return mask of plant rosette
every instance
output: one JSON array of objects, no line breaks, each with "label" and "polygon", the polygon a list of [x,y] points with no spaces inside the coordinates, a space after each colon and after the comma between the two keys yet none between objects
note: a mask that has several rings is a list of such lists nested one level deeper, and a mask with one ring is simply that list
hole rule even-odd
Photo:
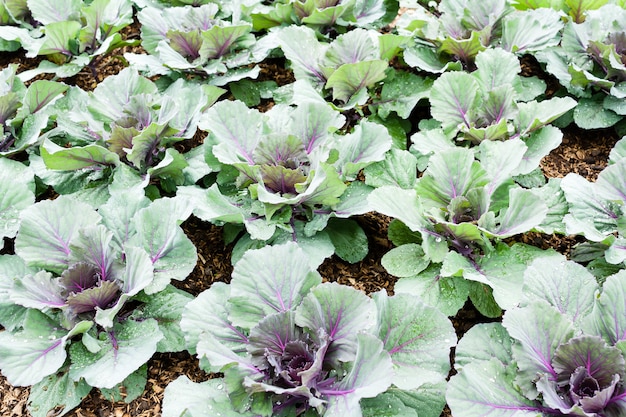
[{"label": "plant rosette", "polygon": [[152,203],[145,197],[123,197],[116,193],[98,212],[86,204],[65,197],[39,202],[21,211],[15,246],[16,255],[0,256],[0,323],[5,329],[0,335],[0,370],[13,386],[32,386],[28,409],[33,417],[44,417],[52,409],[64,415],[80,403],[93,387],[98,387],[109,396],[129,402],[143,392],[147,375],[146,363],[156,351],[182,351],[186,345],[179,327],[182,308],[192,297],[168,284],[171,279],[184,279],[196,264],[196,249],[177,224],[191,214],[182,199],[161,199]]},{"label": "plant rosette", "polygon": [[371,298],[354,288],[334,283],[322,283],[321,277],[306,258],[304,251],[293,242],[247,251],[235,266],[230,284],[216,283],[187,305],[181,323],[190,351],[197,353],[202,368],[210,372],[222,372],[225,376],[197,384],[182,376],[167,387],[163,407],[164,417],[187,415],[202,416],[359,416],[363,415],[416,416],[438,416],[445,405],[441,394],[449,368],[449,351],[457,340],[450,320],[437,310],[409,296],[389,296],[384,292],[373,293]]},{"label": "plant rosette", "polygon": [[521,416],[551,416],[618,417],[626,414],[626,391],[624,387],[626,368],[624,357],[626,350],[625,336],[626,332],[626,275],[624,271],[608,277],[601,288],[588,269],[559,255],[536,259],[525,273],[523,293],[526,300],[521,305],[506,312],[501,323],[481,324],[470,329],[459,342],[456,351],[455,363],[458,373],[449,380],[446,398],[454,417],[490,416],[494,417]]}]

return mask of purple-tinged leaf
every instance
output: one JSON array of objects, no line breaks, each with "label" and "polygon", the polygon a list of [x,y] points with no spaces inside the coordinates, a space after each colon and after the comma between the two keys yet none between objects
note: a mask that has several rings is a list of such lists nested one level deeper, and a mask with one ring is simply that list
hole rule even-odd
[{"label": "purple-tinged leaf", "polygon": [[53,278],[49,272],[44,271],[40,271],[32,275],[27,275],[14,281],[13,288],[9,290],[9,297],[12,302],[25,307],[43,310],[51,308],[55,308],[59,309],[65,306],[64,288],[61,285],[58,278]]},{"label": "purple-tinged leaf", "polygon": [[[295,313],[292,311],[284,311],[267,316],[254,327],[250,330],[249,341],[247,348],[248,352],[254,357],[278,358],[278,361],[283,356],[291,343],[303,341],[304,339],[302,332],[299,328],[295,326]],[[301,353],[306,354],[306,347]],[[262,370],[262,364],[258,364]]]},{"label": "purple-tinged leaf", "polygon": [[167,33],[167,37],[170,47],[189,61],[193,61],[200,57],[200,50],[202,46],[202,40],[200,31],[193,31],[185,32],[177,30],[169,30]]},{"label": "purple-tinged leaf", "polygon": [[95,266],[84,262],[80,262],[71,265],[67,270],[63,271],[59,282],[66,291],[70,293],[78,293],[94,286],[101,280],[101,275],[99,275],[98,270]]},{"label": "purple-tinged leaf", "polygon": [[379,338],[384,342],[384,348],[391,356],[393,362],[394,374],[391,382],[397,387],[405,390],[418,388],[425,383],[436,383],[444,380],[450,368],[449,359],[450,348],[456,345],[456,336],[450,320],[436,309],[416,300],[414,296],[407,294],[398,294],[389,298],[384,291],[374,293],[373,297],[377,305],[380,325]]},{"label": "purple-tinged leaf", "polygon": [[122,324],[116,324],[114,328],[107,332],[103,340],[98,339],[99,350],[95,353],[90,352],[82,343],[73,343],[70,347],[70,377],[75,380],[83,378],[89,385],[100,388],[112,388],[123,381],[127,377],[148,361],[156,351],[157,343],[164,337],[159,329],[157,321],[153,319],[148,319],[141,321],[127,320]]},{"label": "purple-tinged leaf", "polygon": [[341,361],[352,360],[357,344],[357,334],[362,331],[371,330],[376,323],[377,315],[376,308],[373,301],[365,294],[351,287],[340,285],[336,283],[324,283],[312,289],[296,310],[296,324],[307,329],[311,332],[311,337],[315,338],[317,329],[323,329],[328,336],[331,343],[328,352],[332,359]]},{"label": "purple-tinged leaf", "polygon": [[99,224],[98,225],[85,227],[80,230],[78,236],[70,242],[71,255],[70,262],[87,262],[95,267],[95,272],[100,280],[108,280],[112,281],[116,279],[118,266],[116,261],[119,257],[120,250],[117,242],[113,241],[113,233],[103,225]]},{"label": "purple-tinged leaf", "polygon": [[233,307],[230,313],[230,320],[235,325],[250,329],[265,317],[273,313],[293,310],[301,303],[304,296],[313,287],[321,283],[321,276],[311,266],[303,251],[294,243],[269,247],[264,250],[249,250],[235,266],[232,276],[230,302]]},{"label": "purple-tinged leaf", "polygon": [[59,274],[68,267],[71,253],[70,243],[77,235],[81,228],[97,224],[102,217],[87,204],[78,202],[62,196],[54,200],[44,200],[25,209],[21,215],[22,221],[15,244],[15,252],[30,266],[43,268]]},{"label": "purple-tinged leaf", "polygon": [[202,57],[206,59],[217,59],[229,53],[238,43],[248,39],[247,35],[251,32],[251,26],[247,25],[241,25],[239,26],[214,26],[207,30],[202,32],[201,36],[203,42],[199,52]]},{"label": "purple-tinged leaf", "polygon": [[78,314],[89,312],[93,312],[99,309],[106,309],[112,306],[119,297],[121,292],[119,285],[117,283],[109,281],[101,281],[96,285],[77,293],[71,294],[67,297],[67,305],[73,313]]},{"label": "purple-tinged leaf", "polygon": [[434,83],[430,91],[430,97],[431,111],[433,118],[441,122],[444,130],[457,130],[462,127],[469,128],[475,118],[475,114],[482,101],[479,91],[480,87],[474,76],[464,72],[450,72],[442,74]]},{"label": "purple-tinged leaf", "polygon": [[517,361],[519,378],[521,389],[530,393],[534,391],[532,383],[536,376],[545,374],[549,379],[557,379],[557,374],[553,366],[553,359],[557,348],[571,338],[574,332],[574,327],[570,319],[563,315],[555,308],[542,301],[538,301],[526,307],[508,310],[504,315],[503,324],[512,338],[519,342],[519,348],[513,349],[513,357]]},{"label": "purple-tinged leaf", "polygon": [[388,67],[388,62],[383,60],[370,60],[353,63],[343,64],[328,77],[325,88],[333,90],[333,100],[338,100],[344,103],[354,102],[356,99],[356,104],[364,104],[368,95],[358,94],[362,91],[378,82],[383,80],[386,76],[386,70]]},{"label": "purple-tinged leaf", "polygon": [[325,415],[334,416],[357,416],[361,415],[360,399],[375,397],[386,390],[391,385],[393,372],[392,360],[388,352],[384,349],[381,341],[375,336],[365,333],[357,333],[356,338],[357,342],[356,353],[348,373],[339,381],[327,388],[320,389],[321,393],[329,400]]},{"label": "purple-tinged leaf", "polygon": [[621,271],[609,277],[608,276],[602,287],[602,292],[597,300],[592,313],[588,318],[584,326],[591,334],[595,334],[602,337],[605,341],[611,345],[615,345],[626,340],[626,271]]}]

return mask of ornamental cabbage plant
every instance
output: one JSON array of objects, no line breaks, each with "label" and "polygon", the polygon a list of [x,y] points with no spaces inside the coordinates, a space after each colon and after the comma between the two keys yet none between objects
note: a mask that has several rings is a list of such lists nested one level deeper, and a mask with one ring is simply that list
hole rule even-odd
[{"label": "ornamental cabbage plant", "polygon": [[181,323],[190,350],[198,355],[201,368],[211,372],[223,372],[224,376],[196,384],[182,376],[167,387],[163,407],[163,417],[190,415],[195,417],[230,416],[348,416],[439,416],[444,404],[440,396],[449,367],[449,349],[457,341],[449,319],[435,309],[410,296],[389,296],[383,291],[372,294],[371,298],[354,288],[333,283],[324,283],[301,249],[294,242],[248,251],[235,266],[230,284],[215,283],[186,306]]},{"label": "ornamental cabbage plant", "polygon": [[626,352],[626,275],[623,271],[608,277],[601,287],[584,267],[566,259],[561,254],[535,260],[524,274],[523,300],[520,305],[507,311],[501,323],[479,324],[465,334],[456,348],[455,365],[458,373],[449,380],[446,398],[453,415],[457,417],[475,417],[488,415],[495,417],[545,416],[616,417],[626,415],[626,368],[624,356]]},{"label": "ornamental cabbage plant", "polygon": [[553,74],[571,95],[580,98],[573,115],[575,123],[579,126],[586,129],[605,128],[613,126],[622,120],[626,112],[624,101],[626,97],[626,31],[623,24],[626,14],[624,7],[616,4],[606,4],[598,9],[586,11],[582,23],[571,20],[566,23],[562,35],[562,39],[558,47],[552,47],[535,53],[536,58],[544,64],[547,72]]},{"label": "ornamental cabbage plant", "polygon": [[48,129],[49,122],[54,118],[53,104],[62,97],[69,87],[62,83],[45,80],[36,80],[27,87],[18,77],[17,73],[18,65],[12,64],[0,72],[0,119],[2,130],[0,137],[0,155],[5,156],[14,155],[40,142],[40,136],[43,131]]},{"label": "ornamental cabbage plant", "polygon": [[404,50],[403,57],[409,66],[432,73],[440,73],[464,69],[470,71],[475,69],[475,57],[481,52],[495,46],[519,55],[557,45],[560,40],[560,31],[563,26],[558,12],[548,7],[535,10],[516,10],[507,0],[492,0],[477,2],[461,0],[442,0],[431,11],[419,5],[409,9],[399,17],[397,24],[398,33],[415,39]]},{"label": "ornamental cabbage plant", "polygon": [[156,84],[133,69],[127,68],[115,75],[108,77],[90,93],[74,87],[56,105],[57,126],[44,135],[40,149],[41,158],[32,157],[39,177],[61,194],[69,194],[84,188],[91,188],[101,195],[106,197],[106,188],[122,165],[132,168],[137,174],[149,179],[158,179],[162,190],[170,192],[187,181],[195,182],[195,177],[187,169],[193,154],[184,155],[175,148],[175,144],[193,137],[196,133],[200,116],[225,91],[217,87],[205,85],[201,86],[180,79],[161,90]]},{"label": "ornamental cabbage plant", "polygon": [[252,32],[252,26],[245,21],[225,20],[218,17],[219,7],[214,2],[196,7],[169,7],[165,8],[147,7],[136,13],[141,26],[142,45],[149,54],[125,54],[125,58],[134,66],[149,76],[182,73],[209,79],[208,82],[214,85],[222,85],[244,78],[257,78],[260,68],[252,65],[265,59],[271,50],[277,46],[269,37],[258,41]]},{"label": "ornamental cabbage plant", "polygon": [[93,387],[99,387],[105,395],[119,398],[124,391],[131,400],[141,394],[147,378],[146,363],[155,352],[179,351],[184,349],[184,339],[179,327],[182,308],[192,297],[168,284],[172,279],[183,280],[195,266],[196,250],[178,224],[191,214],[183,200],[164,198],[152,203],[140,193],[141,187],[119,188],[109,202],[96,211],[88,205],[65,196],[36,203],[21,211],[19,228],[15,242],[15,255],[0,256],[0,323],[5,330],[0,333],[0,370],[13,386],[31,386],[29,409],[33,417],[45,417],[53,409],[63,415],[80,403]]},{"label": "ornamental cabbage plant", "polygon": [[238,259],[242,248],[294,240],[305,247],[315,263],[335,253],[344,259],[353,262],[361,260],[367,253],[367,240],[363,231],[351,217],[370,211],[366,197],[372,189],[356,179],[361,169],[373,162],[382,160],[391,146],[391,138],[385,127],[363,119],[350,133],[342,134],[339,130],[345,125],[345,117],[323,102],[304,102],[298,106],[276,105],[265,114],[248,107],[241,101],[222,101],[209,108],[198,126],[210,133],[204,143],[208,165],[221,172],[213,178],[209,177],[208,190],[196,186],[179,187],[178,194],[188,196],[194,205],[194,214],[201,219],[212,222],[244,225],[246,233],[239,241],[233,258]]},{"label": "ornamental cabbage plant", "polygon": [[496,317],[501,314],[500,308],[508,308],[516,304],[521,286],[521,274],[537,253],[524,245],[510,247],[501,240],[536,229],[551,233],[564,229],[559,219],[567,212],[567,205],[555,181],[533,189],[524,188],[513,180],[517,175],[533,171],[542,155],[535,155],[525,160],[529,148],[518,138],[507,141],[485,141],[475,148],[464,148],[442,140],[437,145],[441,147],[429,157],[427,166],[420,178],[406,176],[406,172],[414,172],[418,161],[406,151],[392,153],[385,163],[366,171],[366,183],[377,185],[368,198],[372,209],[400,221],[402,225],[390,226],[390,238],[398,245],[383,257],[382,264],[392,274],[403,278],[396,285],[396,291],[409,292],[440,308],[448,315],[454,315],[470,296],[476,307],[486,316]]},{"label": "ornamental cabbage plant", "polygon": [[96,0],[90,1],[76,0],[61,2],[50,0],[29,0],[26,2],[27,10],[19,9],[30,17],[27,21],[21,21],[21,26],[0,26],[0,39],[10,43],[19,43],[26,52],[26,57],[44,56],[47,58],[35,69],[22,72],[19,76],[25,81],[43,73],[53,73],[59,77],[70,77],[75,75],[85,67],[89,67],[95,79],[97,79],[96,65],[101,57],[120,47],[139,44],[139,40],[125,40],[119,32],[133,22],[133,9],[130,0]]}]

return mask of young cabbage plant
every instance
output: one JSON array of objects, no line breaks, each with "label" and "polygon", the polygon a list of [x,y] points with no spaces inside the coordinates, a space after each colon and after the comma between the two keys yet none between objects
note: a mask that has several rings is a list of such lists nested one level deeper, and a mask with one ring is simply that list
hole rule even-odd
[{"label": "young cabbage plant", "polygon": [[216,283],[186,306],[181,323],[190,351],[198,355],[201,367],[209,372],[223,372],[223,377],[196,384],[183,376],[167,386],[163,406],[163,417],[170,417],[188,414],[198,417],[227,416],[409,416],[439,416],[444,406],[441,396],[449,366],[449,349],[457,343],[450,320],[437,310],[412,297],[404,295],[389,297],[384,290],[368,296],[354,288],[333,283],[325,283],[302,249],[292,242],[248,251],[235,266],[230,284]]},{"label": "young cabbage plant", "polygon": [[323,32],[329,32],[333,30],[343,32],[348,26],[381,28],[390,23],[397,15],[399,8],[399,1],[392,1],[376,0],[367,2],[354,0],[288,0],[284,1],[275,1],[266,6],[258,5],[250,15],[255,30],[265,29],[277,26],[298,25],[305,25]]},{"label": "young cabbage plant", "polygon": [[595,10],[587,10],[584,22],[578,23],[570,20],[566,23],[559,46],[534,53],[538,60],[545,64],[547,72],[554,75],[570,94],[580,98],[578,105],[572,114],[577,125],[586,129],[605,128],[613,126],[622,120],[626,112],[624,101],[626,97],[626,32],[623,23],[626,18],[626,10],[621,6],[614,4],[607,4]]},{"label": "young cabbage plant", "polygon": [[626,136],[618,142],[610,153],[609,164],[599,175],[595,182],[590,182],[576,173],[569,173],[560,183],[570,208],[564,218],[567,233],[585,236],[586,242],[575,249],[576,260],[588,261],[603,257],[609,264],[622,266],[626,258],[626,233],[622,220],[625,211],[626,197],[626,188],[623,180],[626,173]]},{"label": "young cabbage plant", "polygon": [[18,42],[26,52],[26,57],[45,56],[47,60],[42,61],[37,68],[20,73],[20,78],[25,81],[43,73],[53,73],[58,77],[71,77],[86,67],[90,68],[95,79],[97,79],[96,65],[101,57],[120,47],[140,44],[138,40],[125,40],[119,32],[133,22],[133,9],[130,0],[98,0],[90,1],[78,0],[59,3],[53,0],[28,0],[27,5],[30,18],[25,27],[7,26],[0,26],[0,38],[7,42]]},{"label": "young cabbage plant", "polygon": [[[113,173],[123,165],[131,167],[139,174],[147,178],[158,179],[161,190],[171,193],[186,181],[195,182],[195,178],[188,179],[188,167],[194,154],[183,155],[173,145],[195,136],[200,116],[225,91],[217,87],[205,85],[201,86],[182,80],[178,80],[161,91],[154,82],[140,75],[135,69],[126,68],[116,75],[108,77],[89,93],[75,87],[56,105],[57,127],[46,133],[40,148],[41,158],[31,158],[37,168],[37,175],[62,195],[89,188],[106,199],[106,188],[113,178]],[[153,185],[153,191],[160,191]]]},{"label": "young cabbage plant", "polygon": [[208,163],[221,171],[207,190],[195,186],[179,188],[178,193],[188,196],[194,205],[194,214],[201,219],[212,222],[244,225],[246,233],[239,241],[233,255],[236,260],[242,251],[250,247],[285,241],[296,241],[305,247],[313,262],[320,261],[334,253],[349,262],[358,262],[368,253],[367,240],[363,231],[351,217],[370,211],[366,198],[372,188],[355,179],[361,170],[372,162],[382,160],[391,146],[391,137],[383,126],[363,120],[348,134],[338,134],[345,123],[345,117],[323,102],[308,102],[295,107],[279,104],[264,114],[238,101],[222,101],[209,108],[198,127],[210,133],[204,143]]},{"label": "young cabbage plant", "polygon": [[[536,229],[551,232],[560,226],[553,221],[567,211],[563,199],[551,200],[545,197],[558,189],[558,184],[549,183],[536,190],[523,188],[514,181],[514,176],[532,170],[523,159],[527,148],[519,138],[503,142],[484,141],[473,150],[452,145],[431,155],[427,167],[420,178],[411,180],[405,177],[405,168],[414,170],[417,163],[411,154],[397,152],[386,164],[393,169],[375,180],[377,187],[368,197],[371,209],[403,222],[390,227],[389,235],[399,246],[383,256],[383,266],[392,274],[403,278],[396,285],[396,291],[411,292],[436,305],[449,315],[454,315],[462,306],[469,295],[478,309],[487,316],[498,316],[501,309],[516,304],[520,274],[534,254],[531,248],[520,246],[512,248],[499,243],[504,239]],[[380,166],[374,170],[365,174],[380,172]],[[367,183],[375,181],[366,176]]]},{"label": "young cabbage plant", "polygon": [[0,256],[0,323],[5,329],[0,335],[0,370],[13,386],[31,386],[29,409],[33,417],[46,417],[53,410],[62,416],[80,403],[93,387],[99,387],[106,396],[117,398],[123,393],[133,399],[143,392],[147,374],[146,363],[155,352],[182,351],[186,346],[179,325],[182,308],[192,297],[168,284],[172,279],[183,280],[196,264],[196,249],[177,224],[191,215],[187,203],[179,198],[173,199],[164,198],[152,203],[140,194],[141,187],[126,188],[119,184],[109,202],[96,211],[88,205],[63,196],[32,205],[21,211],[19,228],[15,242],[15,255]]},{"label": "young cabbage plant", "polygon": [[149,76],[160,75],[189,74],[208,79],[209,84],[222,85],[244,78],[256,78],[260,71],[260,67],[251,65],[259,62],[266,58],[271,50],[278,46],[268,37],[258,41],[251,31],[252,27],[249,23],[224,20],[216,17],[220,8],[213,2],[196,7],[169,7],[161,9],[154,7],[147,7],[136,13],[141,26],[142,45],[149,55],[125,53],[125,58],[134,66]]},{"label": "young cabbage plant", "polygon": [[283,28],[278,28],[270,33],[276,37],[285,57],[289,62],[297,80],[307,81],[324,99],[332,94],[332,100],[341,109],[348,109],[364,105],[369,98],[368,88],[372,88],[385,79],[390,60],[399,52],[395,40],[402,41],[391,34],[383,35],[376,31],[357,28],[339,36],[329,43],[319,41],[314,30],[305,26],[290,26]]},{"label": "young cabbage plant", "polygon": [[485,140],[503,140],[520,137],[525,138],[541,129],[545,126],[576,106],[576,101],[569,97],[556,97],[542,101],[532,100],[545,91],[545,83],[537,79],[529,79],[519,76],[521,69],[518,58],[513,54],[502,49],[496,48],[479,53],[475,58],[477,70],[471,73],[456,71],[443,74],[433,83],[429,96],[432,117],[441,123],[443,130],[451,136],[459,135],[458,139],[478,143]]},{"label": "young cabbage plant", "polygon": [[626,414],[626,373],[625,356],[626,313],[624,301],[626,297],[626,275],[623,271],[608,277],[601,288],[588,270],[559,254],[535,260],[525,272],[521,305],[506,311],[502,323],[479,324],[468,331],[459,342],[455,352],[455,367],[458,372],[448,383],[446,398],[453,415],[460,417],[475,417],[488,415],[493,417],[542,416],[618,417]]},{"label": "young cabbage plant", "polygon": [[559,44],[562,25],[559,12],[549,8],[520,11],[513,8],[509,1],[501,0],[491,0],[479,2],[452,0],[441,0],[432,12],[419,5],[402,14],[396,25],[399,34],[414,38],[414,42],[407,45],[403,53],[404,60],[409,66],[432,73],[439,73],[464,69],[472,71],[475,67],[475,58],[481,52],[493,47],[499,47],[513,53],[520,55]]},{"label": "young cabbage plant", "polygon": [[48,128],[50,120],[54,115],[51,105],[62,96],[70,86],[61,83],[45,80],[36,80],[27,87],[17,76],[18,65],[11,64],[0,72],[0,119],[2,130],[0,137],[0,156],[9,156],[19,153],[40,142],[40,134]]}]

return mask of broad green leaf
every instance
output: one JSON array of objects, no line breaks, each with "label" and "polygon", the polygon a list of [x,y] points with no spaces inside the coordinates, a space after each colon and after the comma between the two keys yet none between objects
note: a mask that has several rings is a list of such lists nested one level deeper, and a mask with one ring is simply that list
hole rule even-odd
[{"label": "broad green leaf", "polygon": [[62,21],[50,23],[46,25],[45,36],[44,41],[36,55],[50,55],[59,54],[69,58],[74,55],[78,55],[78,51],[72,47],[72,43],[77,39],[81,26],[80,22],[71,20],[72,21]]},{"label": "broad green leaf", "polygon": [[606,109],[604,108],[601,100],[597,100],[594,98],[581,98],[574,110],[574,120],[577,126],[586,129],[592,129],[607,128],[613,126],[623,118],[611,110]]},{"label": "broad green leaf", "polygon": [[472,31],[470,37],[466,39],[456,39],[450,36],[446,37],[441,44],[439,50],[445,52],[454,57],[458,57],[458,59],[467,64],[474,60],[477,55],[487,48],[481,43],[479,31]]},{"label": "broad green leaf", "polygon": [[90,353],[82,343],[73,343],[70,347],[71,364],[70,369],[70,377],[75,380],[82,378],[90,385],[95,387],[112,388],[118,384],[149,360],[156,351],[157,344],[163,337],[155,320],[150,319],[142,321],[127,320],[122,324],[118,324],[109,332],[103,333],[103,338],[98,340],[101,349],[96,353]]},{"label": "broad green leaf", "polygon": [[518,59],[514,54],[498,48],[496,49],[488,49],[480,53],[476,57],[475,62],[477,69],[473,74],[480,83],[483,91],[489,91],[507,85],[512,85],[517,75],[522,70]]},{"label": "broad green leaf", "polygon": [[389,274],[399,277],[409,277],[417,275],[427,268],[431,261],[426,257],[423,248],[419,244],[405,244],[392,249],[384,255],[381,260],[381,264]]},{"label": "broad green leaf", "polygon": [[384,291],[372,294],[377,306],[379,318],[379,338],[384,341],[384,349],[389,352],[394,366],[393,385],[401,389],[409,390],[418,388],[427,383],[438,383],[444,381],[450,368],[449,359],[450,348],[456,345],[456,335],[449,319],[438,310],[421,302],[417,302],[413,296],[406,293],[388,297]]},{"label": "broad green leaf", "polygon": [[229,397],[229,392],[225,389],[226,385],[222,379],[213,379],[200,383],[193,382],[183,375],[168,385],[163,403],[163,417],[213,417],[217,415],[225,417],[252,417],[253,413],[247,412],[243,413],[234,410]]},{"label": "broad green leaf", "polygon": [[394,287],[395,293],[405,293],[419,297],[427,304],[435,307],[444,314],[448,316],[454,316],[464,305],[468,299],[470,286],[469,281],[458,277],[450,277],[442,276],[440,264],[431,264],[425,270],[414,276],[399,279]]},{"label": "broad green leaf", "polygon": [[512,364],[511,347],[513,342],[506,330],[500,323],[483,323],[472,327],[463,335],[455,349],[455,359],[454,366],[457,371],[461,371],[466,365],[483,361],[488,361],[493,358],[497,359],[506,366]]},{"label": "broad green leaf", "polygon": [[0,158],[0,238],[14,238],[20,225],[20,221],[19,216],[21,211],[35,203],[34,187],[34,173],[28,167],[21,163],[5,158]]},{"label": "broad green leaf", "polygon": [[154,267],[154,281],[144,289],[149,295],[162,290],[169,283],[171,279],[182,280],[188,276],[196,265],[197,257],[196,248],[178,225],[188,218],[192,210],[186,199],[179,197],[158,199],[148,206],[138,211],[133,220],[137,234],[130,239],[131,244],[144,248],[148,254]]},{"label": "broad green leaf", "polygon": [[413,188],[417,179],[417,160],[410,152],[393,148],[385,155],[385,160],[371,164],[364,168],[365,179],[365,183],[374,187],[391,186],[396,186],[405,189],[409,189]]},{"label": "broad green leaf", "polygon": [[124,379],[125,380],[110,389],[104,388],[99,389],[102,395],[110,401],[123,402],[129,404],[139,397],[145,391],[147,380],[147,364],[144,364],[137,370]]},{"label": "broad green leaf", "polygon": [[329,236],[334,246],[336,255],[343,260],[353,264],[364,259],[368,252],[368,239],[366,234],[356,221],[349,219],[330,219],[328,225],[325,229]]},{"label": "broad green leaf", "polygon": [[595,304],[593,311],[584,324],[585,329],[593,334],[603,337],[608,344],[615,345],[619,342],[625,340],[626,328],[626,288],[624,284],[626,273],[622,270],[617,273],[608,277],[603,285],[602,291]]},{"label": "broad green leaf", "polygon": [[388,390],[374,398],[370,399],[364,399],[361,401],[363,412],[363,416],[368,417],[439,417],[443,411],[445,404],[445,394],[446,382],[441,382],[436,384],[424,384],[420,388],[413,390],[402,390],[392,386]]},{"label": "broad green leaf", "polygon": [[479,92],[480,88],[476,78],[467,73],[461,72],[451,72],[442,74],[434,83],[430,91],[431,113],[434,118],[441,122],[444,130],[458,130],[461,126],[470,127],[477,109],[480,105],[482,100]]},{"label": "broad green leaf", "polygon": [[378,212],[397,219],[401,221],[413,231],[420,231],[430,226],[429,222],[424,218],[422,214],[424,210],[422,204],[415,191],[411,189],[407,190],[392,186],[382,186],[373,190],[368,198],[371,208]]},{"label": "broad green leaf", "polygon": [[390,149],[392,144],[392,140],[386,128],[382,125],[364,120],[362,120],[354,129],[352,133],[342,136],[336,147],[339,155],[335,165],[341,173],[343,178],[350,180],[355,180],[360,171],[371,163],[383,160],[386,154]]},{"label": "broad green leaf", "polygon": [[502,24],[502,34],[500,42],[503,49],[518,54],[531,52],[536,50],[540,50],[557,45],[560,39],[560,32],[563,26],[557,10],[550,9],[548,4],[547,8],[542,8],[535,10],[529,10],[523,13],[511,13],[504,18]]},{"label": "broad green leaf", "polygon": [[524,286],[523,291],[529,301],[543,299],[572,320],[572,322],[577,323],[591,312],[594,304],[594,294],[598,287],[595,279],[585,267],[574,262],[566,260],[564,256],[553,256],[547,257],[539,257],[530,264],[524,274]]},{"label": "broad green leaf", "polygon": [[518,348],[513,350],[513,357],[518,367],[519,381],[523,381],[528,387],[522,386],[522,389],[535,389],[530,386],[538,374],[556,375],[552,363],[556,349],[574,335],[574,326],[570,319],[562,314],[555,308],[543,301],[537,301],[525,307],[507,310],[503,318],[503,324],[512,338],[519,342]]},{"label": "broad green leaf", "polygon": [[536,417],[541,414],[542,407],[534,402],[524,397],[515,387],[514,381],[517,375],[513,365],[506,366],[494,358],[487,361],[473,362],[465,365],[460,373],[451,377],[446,394],[446,400],[452,412],[455,417],[469,417],[479,415],[488,415],[492,417]]},{"label": "broad green leaf", "polygon": [[84,203],[76,202],[63,196],[53,200],[44,200],[23,210],[21,216],[22,221],[15,244],[15,252],[25,260],[28,265],[43,268],[59,274],[68,267],[68,260],[71,252],[69,244],[77,235],[81,228],[97,224],[101,218],[90,206]]},{"label": "broad green leaf", "polygon": [[58,324],[43,313],[37,310],[30,310],[24,322],[24,330],[14,333],[6,331],[0,332],[0,369],[11,385],[18,386],[24,386],[36,384],[45,377],[54,373],[64,364],[67,356],[65,348],[69,334],[57,328]]},{"label": "broad green leaf", "polygon": [[67,413],[79,405],[92,389],[84,380],[76,381],[70,380],[68,372],[63,372],[48,376],[41,381],[31,387],[28,402],[28,409],[32,417],[49,417],[54,410],[62,415]]},{"label": "broad green leaf", "polygon": [[119,156],[103,147],[95,144],[82,147],[77,147],[65,148],[57,145],[50,141],[45,141],[40,148],[40,153],[47,168],[54,170],[78,170],[86,168],[98,169],[102,169],[109,166],[116,166],[120,164]]},{"label": "broad green leaf", "polygon": [[235,266],[232,276],[230,302],[232,306],[229,318],[233,325],[250,329],[264,317],[275,312],[294,310],[301,303],[304,296],[313,287],[319,284],[322,280],[318,272],[312,269],[301,248],[294,243],[269,247],[263,250],[249,250]]},{"label": "broad green leaf", "polygon": [[389,353],[383,349],[383,344],[378,338],[367,333],[359,333],[355,336],[357,340],[356,355],[353,360],[353,367],[342,379],[327,389],[321,389],[322,394],[327,395],[329,400],[326,413],[330,415],[359,415],[361,409],[359,402],[361,398],[372,398],[387,390],[391,384],[392,376],[392,363]]},{"label": "broad green leaf", "polygon": [[251,31],[252,27],[246,24],[247,25],[229,26],[223,26],[215,25],[201,33],[202,39],[202,46],[199,51],[200,55],[205,60],[219,58],[230,52],[231,49],[243,38]]},{"label": "broad green leaf", "polygon": [[[333,90],[333,99],[346,103],[350,102],[361,90],[371,86],[385,78],[385,71],[388,66],[388,62],[381,60],[370,60],[353,63],[347,63],[342,65],[333,72],[326,82],[325,88]],[[358,99],[355,104],[364,104],[364,100]]]},{"label": "broad green leaf", "polygon": [[185,341],[185,336],[180,324],[184,308],[192,299],[191,295],[181,290],[176,289],[170,285],[166,289],[155,294],[150,295],[145,304],[141,310],[140,317],[145,318],[152,318],[156,320],[159,326],[160,331],[164,336],[157,345],[157,352],[179,352],[185,350],[186,346]]}]

